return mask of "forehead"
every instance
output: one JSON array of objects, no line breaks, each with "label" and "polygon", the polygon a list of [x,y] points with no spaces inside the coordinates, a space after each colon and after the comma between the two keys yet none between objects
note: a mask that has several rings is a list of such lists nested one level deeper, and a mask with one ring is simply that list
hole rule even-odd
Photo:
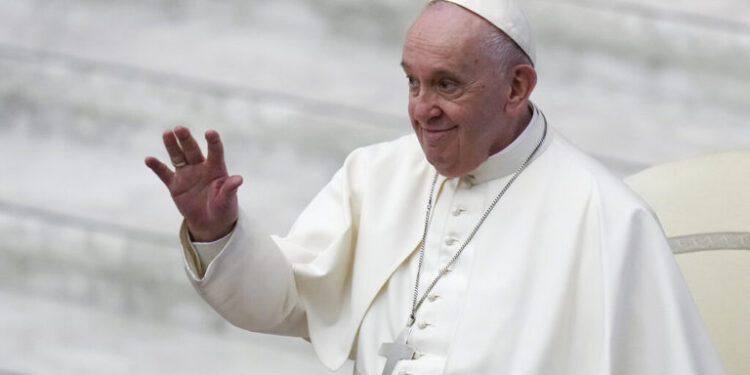
[{"label": "forehead", "polygon": [[436,3],[427,7],[412,25],[407,33],[403,50],[403,63],[407,68],[417,64],[428,63],[432,65],[445,65],[445,68],[451,68],[462,69],[467,68],[466,64],[475,65],[487,54],[481,53],[481,47],[490,26],[484,19],[461,7],[451,3]]}]

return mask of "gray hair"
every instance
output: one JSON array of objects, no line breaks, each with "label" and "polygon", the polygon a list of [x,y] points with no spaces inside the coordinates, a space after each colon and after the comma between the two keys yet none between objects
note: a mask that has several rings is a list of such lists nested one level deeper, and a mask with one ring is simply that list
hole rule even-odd
[{"label": "gray hair", "polygon": [[528,65],[533,66],[530,59],[523,50],[519,47],[517,43],[501,30],[493,25],[484,37],[488,52],[492,59],[496,61],[499,72],[503,73],[507,72],[512,68],[519,65]]}]

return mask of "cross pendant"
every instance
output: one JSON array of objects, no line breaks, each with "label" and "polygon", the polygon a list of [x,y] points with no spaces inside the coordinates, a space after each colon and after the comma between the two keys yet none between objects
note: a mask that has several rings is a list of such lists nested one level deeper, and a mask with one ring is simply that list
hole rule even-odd
[{"label": "cross pendant", "polygon": [[409,360],[414,359],[416,352],[415,348],[407,344],[410,328],[406,326],[401,332],[397,339],[392,343],[383,343],[380,348],[379,355],[387,358],[385,366],[382,375],[392,375],[394,369],[398,361],[403,360]]}]

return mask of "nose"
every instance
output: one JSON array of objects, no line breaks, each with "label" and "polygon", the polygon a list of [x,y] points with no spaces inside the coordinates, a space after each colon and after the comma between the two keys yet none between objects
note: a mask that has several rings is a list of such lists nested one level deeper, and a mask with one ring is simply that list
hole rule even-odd
[{"label": "nose", "polygon": [[428,124],[432,121],[440,117],[443,113],[436,101],[434,96],[426,92],[420,92],[418,95],[410,96],[409,101],[409,108],[412,120],[422,124]]}]

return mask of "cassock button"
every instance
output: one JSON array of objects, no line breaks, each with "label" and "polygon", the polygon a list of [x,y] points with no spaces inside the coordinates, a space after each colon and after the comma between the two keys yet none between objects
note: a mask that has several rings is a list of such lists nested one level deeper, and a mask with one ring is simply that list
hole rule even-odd
[{"label": "cassock button", "polygon": [[417,324],[420,329],[424,329],[427,328],[430,324],[425,322],[421,322]]},{"label": "cassock button", "polygon": [[428,301],[433,302],[439,298],[440,296],[436,294],[430,294],[428,297]]},{"label": "cassock button", "polygon": [[462,214],[465,210],[465,209],[458,207],[454,209],[452,213],[453,216],[458,216]]},{"label": "cassock button", "polygon": [[448,246],[451,246],[457,242],[458,242],[458,240],[454,238],[448,238],[445,240],[445,244]]}]

